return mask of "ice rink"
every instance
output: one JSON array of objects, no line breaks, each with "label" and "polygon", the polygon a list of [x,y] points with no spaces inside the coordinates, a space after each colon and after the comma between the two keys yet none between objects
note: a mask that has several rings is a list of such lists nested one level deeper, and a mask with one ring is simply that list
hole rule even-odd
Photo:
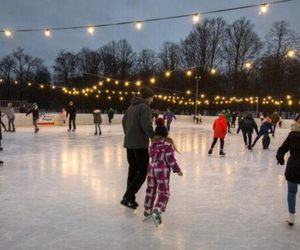
[{"label": "ice rink", "polygon": [[[40,133],[35,135],[32,128],[17,128],[17,134],[4,133],[3,150],[0,157],[5,163],[0,169],[0,250],[37,249],[133,249],[189,249],[273,249],[300,249],[300,213],[296,219],[296,225],[292,230],[287,227],[286,183],[283,174],[285,168],[276,165],[275,154],[277,149],[289,132],[287,129],[279,129],[276,137],[271,143],[269,150],[263,150],[260,140],[253,152],[249,152],[244,148],[241,135],[232,134],[226,137],[225,146],[226,158],[220,158],[216,147],[213,156],[208,157],[207,153],[212,137],[211,126],[174,122],[171,133],[181,153],[177,158],[184,173],[183,177],[171,175],[171,195],[167,210],[163,215],[163,223],[157,230],[152,221],[143,222],[143,204],[145,192],[145,186],[140,190],[137,200],[141,205],[136,211],[130,210],[119,204],[125,189],[127,174],[127,164],[125,151],[122,146],[123,136],[120,125],[103,126],[103,136],[94,136],[94,126],[79,126],[76,133],[67,133],[65,127],[41,128]],[[299,201],[296,207],[300,210]]]}]

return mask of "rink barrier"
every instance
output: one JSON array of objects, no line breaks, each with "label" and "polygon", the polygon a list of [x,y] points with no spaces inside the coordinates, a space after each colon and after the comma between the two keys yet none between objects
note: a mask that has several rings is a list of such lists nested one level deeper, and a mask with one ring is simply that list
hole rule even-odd
[{"label": "rink barrier", "polygon": [[[69,123],[67,118],[65,123],[63,122],[63,118],[61,114],[57,113],[48,113],[46,114],[42,114],[42,119],[39,120],[39,126],[64,126]],[[25,116],[25,114],[20,113],[16,113],[15,125],[18,127],[27,127],[32,126],[32,115]],[[93,118],[93,114],[84,114],[77,114],[76,119],[76,125],[94,125]],[[177,120],[173,122],[182,122],[193,123],[193,116],[183,115],[176,115]],[[203,116],[201,121],[205,124],[212,124],[216,117],[212,116]],[[117,113],[112,121],[113,124],[121,124],[122,119],[123,115]],[[293,122],[293,120],[283,120],[282,127],[285,128],[289,128]],[[108,124],[108,116],[105,114],[102,115],[103,125]],[[2,120],[5,124],[9,123],[6,117],[3,117]],[[258,125],[262,124],[259,119],[256,119]],[[52,123],[54,125],[48,125]],[[45,123],[44,125],[40,123]],[[237,121],[236,126],[237,128]]]}]

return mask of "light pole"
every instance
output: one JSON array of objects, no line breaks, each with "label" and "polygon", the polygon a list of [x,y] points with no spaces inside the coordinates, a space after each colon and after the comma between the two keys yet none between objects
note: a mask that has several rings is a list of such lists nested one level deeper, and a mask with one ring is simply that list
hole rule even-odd
[{"label": "light pole", "polygon": [[196,82],[196,88],[195,103],[195,115],[197,115],[198,98],[199,81],[200,79],[201,81],[201,76],[195,76]]}]

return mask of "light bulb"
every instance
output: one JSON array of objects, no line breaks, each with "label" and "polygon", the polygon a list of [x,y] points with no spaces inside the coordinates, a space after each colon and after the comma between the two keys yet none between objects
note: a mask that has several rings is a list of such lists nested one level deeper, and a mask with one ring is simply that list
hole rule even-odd
[{"label": "light bulb", "polygon": [[44,34],[46,37],[50,37],[51,35],[51,31],[48,29],[47,28],[44,32]]},{"label": "light bulb", "polygon": [[93,26],[91,26],[87,28],[87,32],[92,35],[94,35],[95,29]]},{"label": "light bulb", "polygon": [[141,30],[143,26],[143,23],[139,21],[140,22],[136,22],[135,26],[137,30]]}]

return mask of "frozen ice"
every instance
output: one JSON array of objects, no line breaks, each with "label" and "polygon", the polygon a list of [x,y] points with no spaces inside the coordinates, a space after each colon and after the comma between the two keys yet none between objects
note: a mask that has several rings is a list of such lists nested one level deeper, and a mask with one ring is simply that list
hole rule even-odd
[{"label": "frozen ice", "polygon": [[42,127],[39,134],[33,134],[33,128],[17,128],[17,133],[4,133],[3,150],[0,154],[0,158],[6,163],[0,169],[0,250],[31,249],[187,249],[300,249],[300,214],[297,214],[296,225],[292,230],[287,227],[286,181],[283,175],[284,167],[277,165],[275,158],[276,150],[288,133],[289,129],[278,129],[276,137],[272,141],[269,150],[262,150],[261,140],[251,153],[243,147],[242,136],[235,133],[226,137],[225,144],[226,157],[222,158],[218,156],[218,144],[212,156],[206,155],[212,138],[211,124],[198,125],[178,122],[173,122],[171,134],[181,153],[176,156],[184,173],[183,177],[171,175],[171,195],[167,210],[163,215],[163,224],[157,229],[151,220],[143,222],[143,204],[145,192],[145,186],[140,190],[137,199],[141,206],[135,212],[119,205],[126,185],[127,170],[126,153],[122,146],[123,140],[121,125],[103,126],[103,136],[94,136],[94,126],[79,126],[75,133],[67,133],[65,127]]}]

